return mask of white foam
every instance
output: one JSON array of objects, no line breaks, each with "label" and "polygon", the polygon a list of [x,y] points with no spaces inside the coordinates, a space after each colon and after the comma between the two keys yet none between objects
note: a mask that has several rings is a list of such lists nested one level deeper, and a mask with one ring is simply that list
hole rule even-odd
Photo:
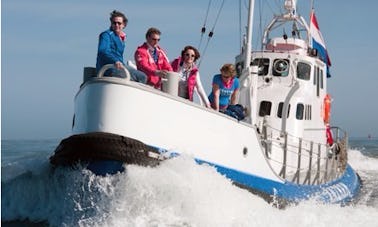
[{"label": "white foam", "polygon": [[349,149],[348,152],[348,161],[349,163],[355,170],[360,171],[378,171],[378,159],[373,158],[363,155],[360,150],[354,149]]},{"label": "white foam", "polygon": [[[163,163],[155,168],[149,168],[137,166],[127,166],[127,171],[121,174],[105,177],[98,177],[86,170],[76,170],[58,169],[54,171],[48,171],[45,164],[40,167],[40,171],[28,172],[2,185],[2,221],[28,218],[33,221],[47,220],[50,224],[58,226],[210,226],[340,226],[346,227],[363,226],[378,226],[378,203],[370,207],[364,203],[353,206],[342,207],[338,205],[325,205],[310,201],[282,210],[273,207],[257,196],[235,186],[226,178],[217,173],[214,168],[204,165],[198,165],[191,158],[179,157]],[[377,160],[367,158],[358,151],[351,151],[349,159],[357,170],[377,170],[372,166]]]},{"label": "white foam", "polygon": [[378,210],[364,205],[341,207],[337,205],[324,205],[313,202],[307,202],[282,210],[272,207],[259,197],[232,185],[230,181],[217,173],[213,168],[206,166],[199,166],[191,160],[178,158],[165,163],[156,169],[133,166],[129,167],[127,177],[122,179],[116,187],[120,189],[116,194],[119,202],[114,204],[111,211],[112,215],[101,225],[112,226],[119,226],[127,224],[127,226],[180,226],[184,225],[193,226],[313,226],[378,226]]}]

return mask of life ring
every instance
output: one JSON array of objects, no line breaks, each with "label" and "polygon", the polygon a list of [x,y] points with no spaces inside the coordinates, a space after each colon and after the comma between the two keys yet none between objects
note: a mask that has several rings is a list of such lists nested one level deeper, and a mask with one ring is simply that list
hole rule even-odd
[{"label": "life ring", "polygon": [[324,98],[324,113],[323,117],[324,123],[328,124],[330,120],[330,116],[331,100],[331,96],[328,94],[326,94]]}]

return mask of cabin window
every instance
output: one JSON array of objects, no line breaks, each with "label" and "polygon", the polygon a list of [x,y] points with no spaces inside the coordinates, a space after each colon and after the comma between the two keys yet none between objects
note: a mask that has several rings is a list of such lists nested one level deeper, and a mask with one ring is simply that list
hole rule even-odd
[{"label": "cabin window", "polygon": [[262,101],[260,104],[259,112],[259,116],[262,117],[266,115],[270,115],[271,111],[271,109],[272,103],[268,101]]},{"label": "cabin window", "polygon": [[244,62],[238,62],[236,65],[236,69],[237,77],[239,78],[241,76],[244,66]]},{"label": "cabin window", "polygon": [[289,72],[290,62],[288,59],[275,59],[273,63],[273,69],[272,67],[273,76],[279,76],[284,77],[288,76]]},{"label": "cabin window", "polygon": [[312,116],[312,106],[310,105],[305,105],[305,120],[311,120]]},{"label": "cabin window", "polygon": [[302,103],[298,103],[297,105],[296,114],[296,119],[301,120],[303,120],[304,112],[304,105]]},{"label": "cabin window", "polygon": [[269,70],[270,59],[268,58],[257,58],[253,60],[252,65],[253,66],[258,66],[258,75],[261,76],[267,75]]},{"label": "cabin window", "polygon": [[317,73],[316,78],[317,76],[316,83],[317,81],[316,90],[316,94],[318,98],[320,94],[320,70],[321,69],[317,68]]},{"label": "cabin window", "polygon": [[308,64],[303,62],[299,62],[297,65],[297,78],[305,80],[310,80],[311,66]]},{"label": "cabin window", "polygon": [[309,120],[313,119],[312,118],[312,107],[313,106],[309,105]]},{"label": "cabin window", "polygon": [[314,74],[313,81],[313,85],[316,85],[317,83],[316,78],[317,80],[317,76],[319,72],[319,71],[317,66],[315,66]]},{"label": "cabin window", "polygon": [[[277,115],[278,118],[282,118],[283,104],[285,103],[281,102],[280,102],[278,106]],[[289,104],[286,118],[289,118],[290,108],[290,104]]]},{"label": "cabin window", "polygon": [[324,79],[323,74],[323,70],[320,70],[320,88],[323,89],[324,88],[323,81]]}]

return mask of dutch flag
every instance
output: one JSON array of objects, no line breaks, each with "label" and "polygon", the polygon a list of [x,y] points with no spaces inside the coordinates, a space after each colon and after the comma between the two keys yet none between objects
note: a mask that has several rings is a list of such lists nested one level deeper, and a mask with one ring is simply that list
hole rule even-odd
[{"label": "dutch flag", "polygon": [[320,31],[316,17],[314,12],[312,9],[310,17],[310,32],[312,45],[312,48],[317,49],[319,57],[327,64],[327,77],[330,77],[329,68],[330,65],[331,67],[331,62],[326,48],[324,40]]}]

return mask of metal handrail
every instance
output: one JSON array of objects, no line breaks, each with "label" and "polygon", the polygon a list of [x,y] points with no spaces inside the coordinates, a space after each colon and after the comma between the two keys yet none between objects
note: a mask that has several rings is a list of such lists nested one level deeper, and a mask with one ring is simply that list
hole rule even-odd
[{"label": "metal handrail", "polygon": [[[97,77],[101,78],[105,76],[104,75],[105,71],[112,68],[116,69],[117,68],[113,65],[115,64],[107,64],[105,65],[101,68],[97,74]],[[126,75],[125,79],[128,81],[130,80],[131,76],[129,71],[123,66],[122,67],[121,71],[122,69],[125,73],[125,77]]]},{"label": "metal handrail", "polygon": [[[347,158],[346,148],[348,143],[347,138],[347,133],[343,130],[337,127],[332,127],[331,129],[334,133],[335,136],[334,141],[340,146],[342,146],[340,153],[332,152],[333,147],[323,143],[316,143],[312,141],[308,141],[298,137],[285,133],[283,136],[279,129],[272,128],[264,121],[261,136],[263,148],[265,149],[264,153],[271,166],[274,165],[280,167],[276,170],[278,176],[287,181],[300,184],[309,184],[315,185],[337,178],[345,169],[346,163],[343,163]],[[275,156],[278,157],[283,157],[278,160],[275,158],[273,153],[279,151],[281,156]],[[278,138],[272,135],[282,135]],[[288,174],[290,170],[293,170],[292,174]],[[290,155],[290,162],[287,160],[289,159],[288,155]],[[326,130],[324,129],[313,129],[316,130]],[[269,128],[271,133],[267,133]],[[308,147],[304,146],[305,143]]]}]

